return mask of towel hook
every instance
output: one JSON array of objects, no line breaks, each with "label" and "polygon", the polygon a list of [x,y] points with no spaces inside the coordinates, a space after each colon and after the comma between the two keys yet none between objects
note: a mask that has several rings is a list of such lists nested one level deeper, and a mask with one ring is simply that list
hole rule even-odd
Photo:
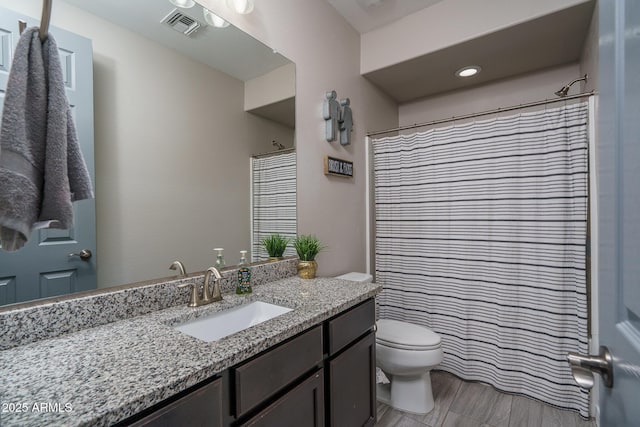
[{"label": "towel hook", "polygon": [[52,0],[43,0],[42,16],[40,24],[39,33],[40,40],[43,42],[47,39],[49,26],[50,22],[52,7]]},{"label": "towel hook", "polygon": [[[43,0],[43,4],[41,20],[39,31],[39,37],[42,43],[47,39],[48,34],[48,30],[50,22],[52,6],[52,0]],[[19,27],[19,31],[21,35],[26,28],[27,24],[23,19],[18,21]]]}]

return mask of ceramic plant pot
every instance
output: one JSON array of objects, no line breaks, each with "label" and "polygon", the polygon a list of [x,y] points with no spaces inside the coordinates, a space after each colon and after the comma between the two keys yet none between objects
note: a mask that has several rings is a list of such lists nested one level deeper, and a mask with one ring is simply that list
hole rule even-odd
[{"label": "ceramic plant pot", "polygon": [[317,265],[317,261],[303,261],[299,260],[297,267],[298,277],[305,279],[312,279],[316,277]]},{"label": "ceramic plant pot", "polygon": [[268,261],[273,262],[280,261],[284,259],[284,257],[270,257],[269,256]]}]

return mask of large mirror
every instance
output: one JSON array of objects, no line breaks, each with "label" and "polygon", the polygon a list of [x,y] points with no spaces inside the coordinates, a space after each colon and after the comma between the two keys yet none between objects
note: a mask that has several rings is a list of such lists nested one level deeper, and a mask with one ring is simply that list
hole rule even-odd
[{"label": "large mirror", "polygon": [[[202,271],[215,263],[214,248],[223,247],[227,265],[238,264],[241,249],[251,252],[252,232],[251,160],[255,155],[268,153],[262,159],[295,149],[295,65],[281,55],[232,26],[218,28],[207,24],[201,5],[186,9],[177,9],[167,0],[55,0],[50,33],[63,30],[90,39],[93,49],[93,84],[96,216],[97,246],[94,254],[97,267],[97,289],[175,275],[168,267],[173,260],[182,260],[188,272]],[[31,17],[39,18],[41,0],[0,1],[0,6]],[[181,12],[185,17],[172,18],[175,25],[160,22],[175,11]],[[201,25],[190,35],[190,19]],[[37,256],[26,261],[37,268]]]}]

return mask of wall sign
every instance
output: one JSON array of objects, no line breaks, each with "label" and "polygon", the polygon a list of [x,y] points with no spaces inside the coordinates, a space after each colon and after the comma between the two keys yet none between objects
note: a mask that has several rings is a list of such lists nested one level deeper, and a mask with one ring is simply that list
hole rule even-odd
[{"label": "wall sign", "polygon": [[340,114],[340,106],[339,101],[337,101],[337,92],[333,90],[326,92],[325,96],[326,98],[323,104],[323,117],[325,120],[325,137],[328,142],[335,141],[338,133],[338,129]]},{"label": "wall sign", "polygon": [[329,156],[325,156],[324,163],[324,171],[325,175],[332,175],[353,178],[353,162],[335,158]]},{"label": "wall sign", "polygon": [[325,99],[323,105],[323,117],[325,121],[325,139],[329,142],[339,139],[342,146],[351,144],[351,133],[353,129],[353,124],[352,111],[350,105],[350,98],[345,98],[338,101],[336,91],[332,90],[325,93]]},{"label": "wall sign", "polygon": [[341,107],[339,123],[340,135],[340,142],[342,146],[351,144],[351,134],[353,126],[352,113],[350,106],[350,98],[345,98],[340,100],[340,105]]}]

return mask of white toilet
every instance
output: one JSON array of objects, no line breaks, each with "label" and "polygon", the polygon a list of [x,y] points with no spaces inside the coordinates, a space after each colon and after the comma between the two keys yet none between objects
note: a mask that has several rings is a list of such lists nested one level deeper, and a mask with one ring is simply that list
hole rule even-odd
[{"label": "white toilet", "polygon": [[[379,319],[376,323],[377,327],[376,340],[376,365],[385,373],[391,384],[378,384],[377,391],[378,400],[389,405],[398,410],[418,414],[425,414],[433,410],[434,404],[430,375],[430,370],[443,361],[443,354],[440,337],[428,328],[410,323],[387,319]],[[337,278],[360,282],[372,282],[372,276],[364,273],[348,273]]]}]

